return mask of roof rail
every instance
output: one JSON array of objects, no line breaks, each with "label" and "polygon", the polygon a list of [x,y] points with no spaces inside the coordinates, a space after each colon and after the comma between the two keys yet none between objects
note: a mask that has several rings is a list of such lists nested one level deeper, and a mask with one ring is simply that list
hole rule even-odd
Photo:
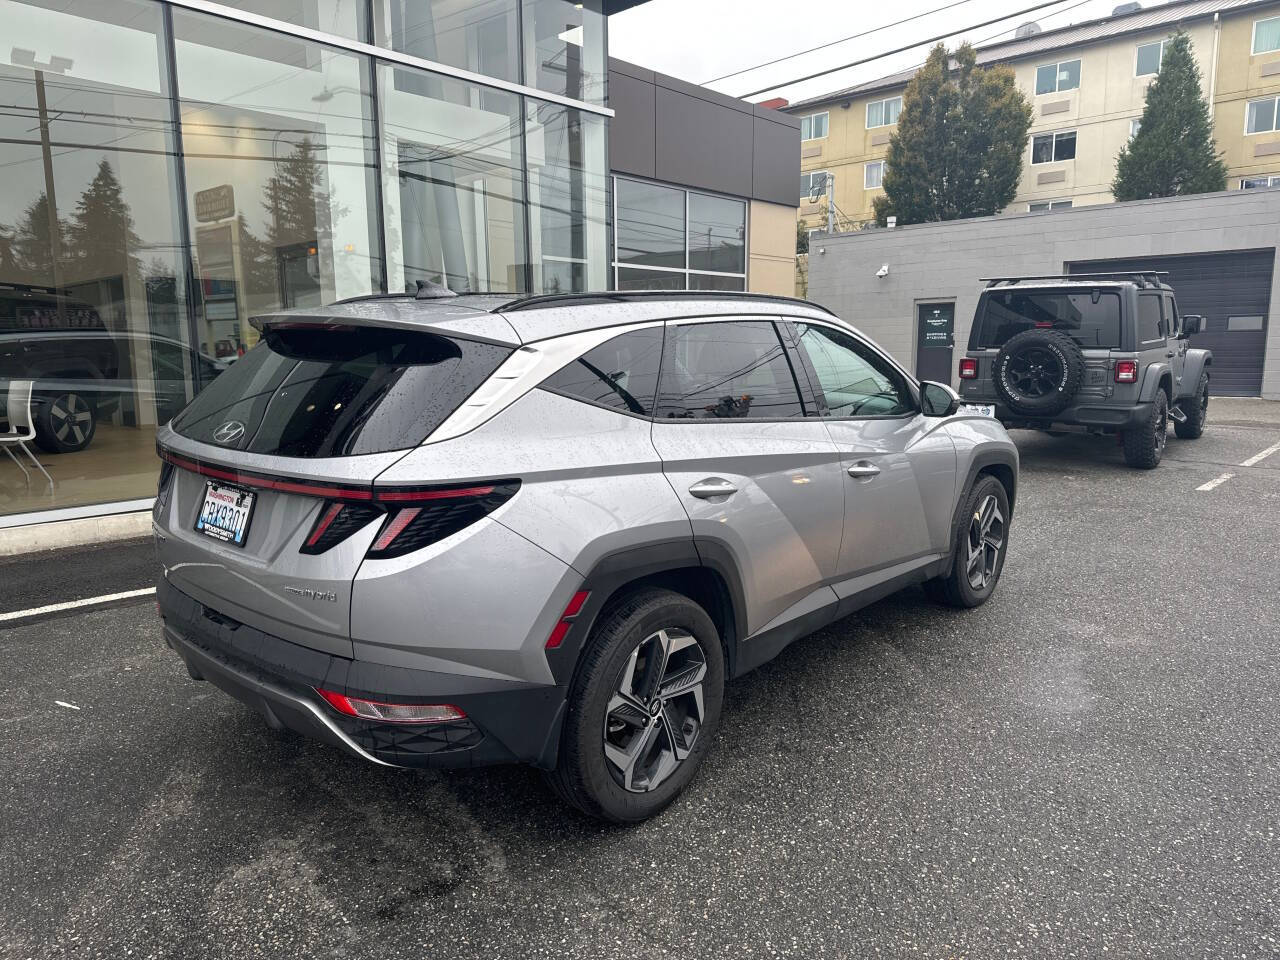
[{"label": "roof rail", "polygon": [[985,278],[979,278],[980,282],[985,282],[989,288],[1004,284],[1012,285],[1022,281],[1063,280],[1098,280],[1103,279],[1132,281],[1142,288],[1149,286],[1158,286],[1161,282],[1160,278],[1169,276],[1169,271],[1143,270],[1125,270],[1121,271],[1100,272]]},{"label": "roof rail", "polygon": [[514,312],[562,306],[638,302],[657,300],[755,300],[764,302],[801,304],[835,316],[830,310],[818,304],[799,298],[759,293],[727,291],[600,291],[595,292],[546,294],[530,296],[515,300],[496,309],[501,312]]}]

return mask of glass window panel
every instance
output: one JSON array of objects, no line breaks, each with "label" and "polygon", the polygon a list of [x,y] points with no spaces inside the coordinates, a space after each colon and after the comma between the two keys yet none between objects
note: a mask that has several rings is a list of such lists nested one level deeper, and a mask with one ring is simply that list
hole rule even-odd
[{"label": "glass window panel", "polygon": [[896,416],[915,410],[914,400],[902,376],[885,360],[851,337],[826,327],[806,324],[797,324],[800,341],[816,374],[828,408],[828,417]]},{"label": "glass window panel", "polygon": [[1138,76],[1152,75],[1158,73],[1161,64],[1163,49],[1163,41],[1141,45],[1137,47],[1135,74]]},{"label": "glass window panel", "polygon": [[688,288],[692,290],[741,292],[745,290],[745,277],[737,276],[728,276],[701,274],[690,272]]},{"label": "glass window panel", "polygon": [[12,380],[33,380],[37,453],[56,482],[50,489],[39,476],[25,487],[15,466],[0,484],[0,515],[152,496],[156,485],[155,429],[189,401],[201,379],[215,377],[223,365],[197,354],[190,341],[176,183],[176,157],[159,5],[121,0],[86,0],[33,4],[0,0],[3,41],[0,51],[0,167],[4,174],[0,195],[0,418]]},{"label": "glass window panel", "polygon": [[1269,99],[1250,102],[1247,108],[1247,123],[1246,132],[1250,134],[1261,132],[1267,132],[1275,129],[1275,122],[1277,99]]},{"label": "glass window panel", "polygon": [[383,289],[384,279],[377,229],[372,102],[366,59],[325,46],[193,13],[175,11],[173,18],[191,230],[201,296],[196,313],[200,340],[219,356],[239,354],[257,342],[258,334],[248,323],[249,316],[284,307],[311,306]]},{"label": "glass window panel", "polygon": [[509,81],[519,82],[519,0],[380,0],[375,6],[375,31],[377,44],[411,55]]},{"label": "glass window panel", "polygon": [[1051,162],[1053,158],[1053,144],[1054,138],[1052,134],[1041,134],[1033,137],[1032,144],[1032,164]]},{"label": "glass window panel", "polygon": [[900,115],[902,106],[902,97],[895,97],[885,101],[884,124],[889,125],[896,124]]},{"label": "glass window panel", "polygon": [[660,290],[686,290],[685,272],[658,271],[635,268],[618,267],[617,289],[627,291]]},{"label": "glass window panel", "polygon": [[884,164],[883,160],[874,162],[867,163],[864,168],[864,189],[879,189],[883,182]]},{"label": "glass window panel", "polygon": [[1036,95],[1056,92],[1057,79],[1057,64],[1038,66],[1036,73]]},{"label": "glass window panel", "polygon": [[1058,161],[1074,160],[1076,153],[1076,132],[1055,134],[1053,160]]},{"label": "glass window panel", "polygon": [[1080,82],[1080,76],[1081,60],[1071,60],[1058,65],[1057,82],[1057,91],[1063,91],[1078,89]]},{"label": "glass window panel", "polygon": [[657,326],[622,334],[593,349],[552,376],[542,384],[544,388],[594,404],[623,412],[644,416],[652,415],[663,343],[663,327]]},{"label": "glass window panel", "polygon": [[1147,343],[1163,339],[1160,300],[1159,295],[1143,295],[1139,298],[1138,322],[1137,326],[1138,338],[1140,342]]},{"label": "glass window panel", "polygon": [[1029,205],[1029,212],[1040,212],[1049,210],[1050,206],[1049,202],[1045,201],[1039,202],[1031,202]]},{"label": "glass window panel", "polygon": [[606,20],[601,8],[601,0],[578,2],[571,0],[522,0],[525,38],[525,83],[535,88],[591,103],[604,104],[606,95],[606,53],[605,38]]},{"label": "glass window panel", "polygon": [[884,101],[876,101],[868,104],[867,109],[867,120],[866,124],[868,128],[878,127],[884,125]]},{"label": "glass window panel", "polygon": [[1280,50],[1280,17],[1257,21],[1254,26],[1253,54],[1258,54],[1272,51]]},{"label": "glass window panel", "polygon": [[690,192],[688,196],[689,210],[689,265],[691,269],[730,273],[745,273],[746,204],[742,201]]},{"label": "glass window panel", "polygon": [[806,415],[791,368],[773,324],[765,320],[679,325],[667,332],[675,340],[663,367],[656,415],[663,418],[692,419],[797,418]]},{"label": "glass window panel", "polygon": [[418,279],[441,283],[458,292],[519,292],[527,289],[523,183],[521,168],[521,109],[518,96],[411,69],[378,65],[380,105],[382,111],[383,177],[389,288],[411,290]]},{"label": "glass window panel", "polygon": [[685,191],[675,188],[619,178],[616,182],[617,223],[616,259],[621,263],[679,268],[685,268],[686,225],[685,220]]},{"label": "glass window panel", "polygon": [[357,41],[367,41],[369,36],[366,5],[365,0],[217,0],[223,5]]},{"label": "glass window panel", "polygon": [[531,229],[530,243],[531,259],[534,265],[534,293],[549,293],[606,289],[608,264],[606,222],[606,123],[602,117],[558,105],[526,101],[526,131]]}]

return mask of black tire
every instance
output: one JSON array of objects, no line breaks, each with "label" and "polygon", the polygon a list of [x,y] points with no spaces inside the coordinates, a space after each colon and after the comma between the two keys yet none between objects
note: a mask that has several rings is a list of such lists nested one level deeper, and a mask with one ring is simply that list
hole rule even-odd
[{"label": "black tire", "polygon": [[97,412],[95,402],[83,393],[67,391],[47,395],[35,417],[36,436],[35,442],[42,451],[53,454],[72,453],[85,449],[91,442],[96,431]]},{"label": "black tire", "polygon": [[[646,589],[630,594],[607,610],[593,629],[570,692],[557,768],[548,774],[549,784],[565,802],[593,817],[617,823],[639,823],[664,809],[692,780],[715,735],[723,705],[725,669],[722,645],[714,624],[702,608],[684,596],[668,590]],[[665,664],[678,672],[674,679],[692,679],[689,664],[696,670],[701,656],[701,718],[691,729],[690,725],[697,701],[693,689],[674,684],[668,672],[656,683],[652,673],[658,658],[650,652],[675,647],[675,641],[664,646],[655,638],[661,634],[680,637],[685,646]],[[624,686],[632,690],[648,686],[665,705],[641,715],[619,699]],[[656,757],[652,765],[633,762],[630,775],[606,757],[606,746],[613,747],[615,756],[633,745],[639,758]],[[678,759],[676,747],[694,729],[684,757]],[[679,728],[678,740],[667,735],[668,730]],[[628,684],[628,676],[637,676],[636,685]],[[647,748],[640,737],[653,739]],[[610,713],[610,702],[621,703]],[[674,686],[684,692],[666,693]]]},{"label": "black tire", "polygon": [[1068,407],[1080,389],[1084,373],[1084,359],[1080,348],[1070,336],[1055,330],[1031,329],[1015,335],[1002,346],[996,357],[993,368],[993,382],[997,393],[1011,410],[1024,416],[1050,417]]},{"label": "black tire", "polygon": [[[944,605],[961,608],[972,608],[980,605],[990,598],[999,580],[1007,553],[1011,515],[1007,493],[1002,483],[994,476],[983,474],[978,477],[966,498],[953,527],[951,560],[946,573],[925,583],[924,588],[930,598]],[[986,533],[996,534],[999,542],[993,546],[986,540]],[[974,550],[977,546],[979,576],[975,578]],[[984,511],[993,505],[998,515],[989,518]],[[999,521],[998,532],[992,521]]]},{"label": "black tire", "polygon": [[1159,465],[1167,440],[1168,420],[1168,400],[1163,388],[1156,391],[1150,414],[1147,423],[1136,429],[1124,431],[1122,440],[1125,461],[1129,466],[1144,469],[1152,469]]},{"label": "black tire", "polygon": [[1207,416],[1209,397],[1209,378],[1207,372],[1201,376],[1195,392],[1192,396],[1179,401],[1178,405],[1186,418],[1185,422],[1174,421],[1175,435],[1181,439],[1197,439],[1202,436]]}]

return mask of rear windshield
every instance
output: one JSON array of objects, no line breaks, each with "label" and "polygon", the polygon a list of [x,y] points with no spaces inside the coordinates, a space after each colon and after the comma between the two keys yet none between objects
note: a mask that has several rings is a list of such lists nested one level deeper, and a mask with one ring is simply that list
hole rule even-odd
[{"label": "rear windshield", "polygon": [[1120,299],[1118,293],[1095,290],[1078,292],[1056,291],[1027,291],[1007,290],[987,293],[983,298],[980,318],[973,331],[969,349],[999,348],[1015,335],[1026,330],[1038,328],[1059,330],[1069,335],[1083,348],[1120,348]]},{"label": "rear windshield", "polygon": [[425,333],[379,328],[309,328],[269,329],[261,342],[223,373],[174,419],[172,426],[181,436],[246,452],[308,458],[347,456],[405,449],[419,444],[463,402],[512,351],[506,347]]}]

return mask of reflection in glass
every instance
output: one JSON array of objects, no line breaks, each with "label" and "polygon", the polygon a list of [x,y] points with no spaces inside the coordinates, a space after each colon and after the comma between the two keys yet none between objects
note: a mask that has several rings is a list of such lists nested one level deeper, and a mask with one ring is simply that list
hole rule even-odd
[{"label": "reflection in glass", "polygon": [[526,101],[526,149],[528,160],[531,262],[536,265],[533,292],[550,293],[605,289],[607,276],[606,193],[606,124],[602,117],[558,105]]},{"label": "reflection in glass", "polygon": [[725,276],[710,274],[699,274],[692,271],[689,275],[689,289],[694,290],[717,291],[743,291],[745,287],[745,276]]},{"label": "reflection in glass", "polygon": [[414,56],[508,81],[519,82],[518,0],[380,0],[375,7],[376,42],[380,45]]},{"label": "reflection in glass", "polygon": [[658,290],[685,290],[685,274],[681,272],[673,272],[619,267],[617,273],[617,289],[627,291]]},{"label": "reflection in glass", "polygon": [[173,188],[175,160],[158,5],[116,0],[34,4],[0,1],[4,38],[0,54],[0,165],[4,178],[0,196],[0,419],[11,380],[33,380],[37,444],[55,481],[54,487],[27,486],[7,458],[0,465],[0,514],[150,496],[155,486],[154,430],[187,401],[198,378],[216,375],[217,366],[193,353],[187,341],[183,277]]},{"label": "reflection in glass", "polygon": [[616,201],[616,258],[620,263],[669,267],[684,269],[686,232],[685,213],[685,190],[627,179],[619,179],[615,181]]},{"label": "reflection in glass", "polygon": [[746,206],[743,201],[690,192],[689,197],[689,265],[691,269],[730,273],[745,273]]},{"label": "reflection in glass", "polygon": [[202,347],[218,357],[234,359],[258,341],[248,321],[251,316],[283,307],[313,306],[382,289],[383,263],[378,243],[372,108],[367,60],[307,41],[178,10],[173,18],[191,230],[201,298],[196,316]]},{"label": "reflection in glass", "polygon": [[526,290],[520,104],[517,96],[420,71],[378,66],[382,119],[386,240],[390,290],[413,289],[417,279],[441,283],[458,292],[520,292]]},{"label": "reflection in glass", "polygon": [[522,0],[525,38],[525,83],[538,89],[590,103],[603,104],[606,98],[606,56],[605,35],[606,19],[602,12],[600,0],[577,2],[570,0]]},{"label": "reflection in glass", "polygon": [[358,41],[368,41],[368,20],[365,0],[216,0],[221,4],[311,29]]}]

